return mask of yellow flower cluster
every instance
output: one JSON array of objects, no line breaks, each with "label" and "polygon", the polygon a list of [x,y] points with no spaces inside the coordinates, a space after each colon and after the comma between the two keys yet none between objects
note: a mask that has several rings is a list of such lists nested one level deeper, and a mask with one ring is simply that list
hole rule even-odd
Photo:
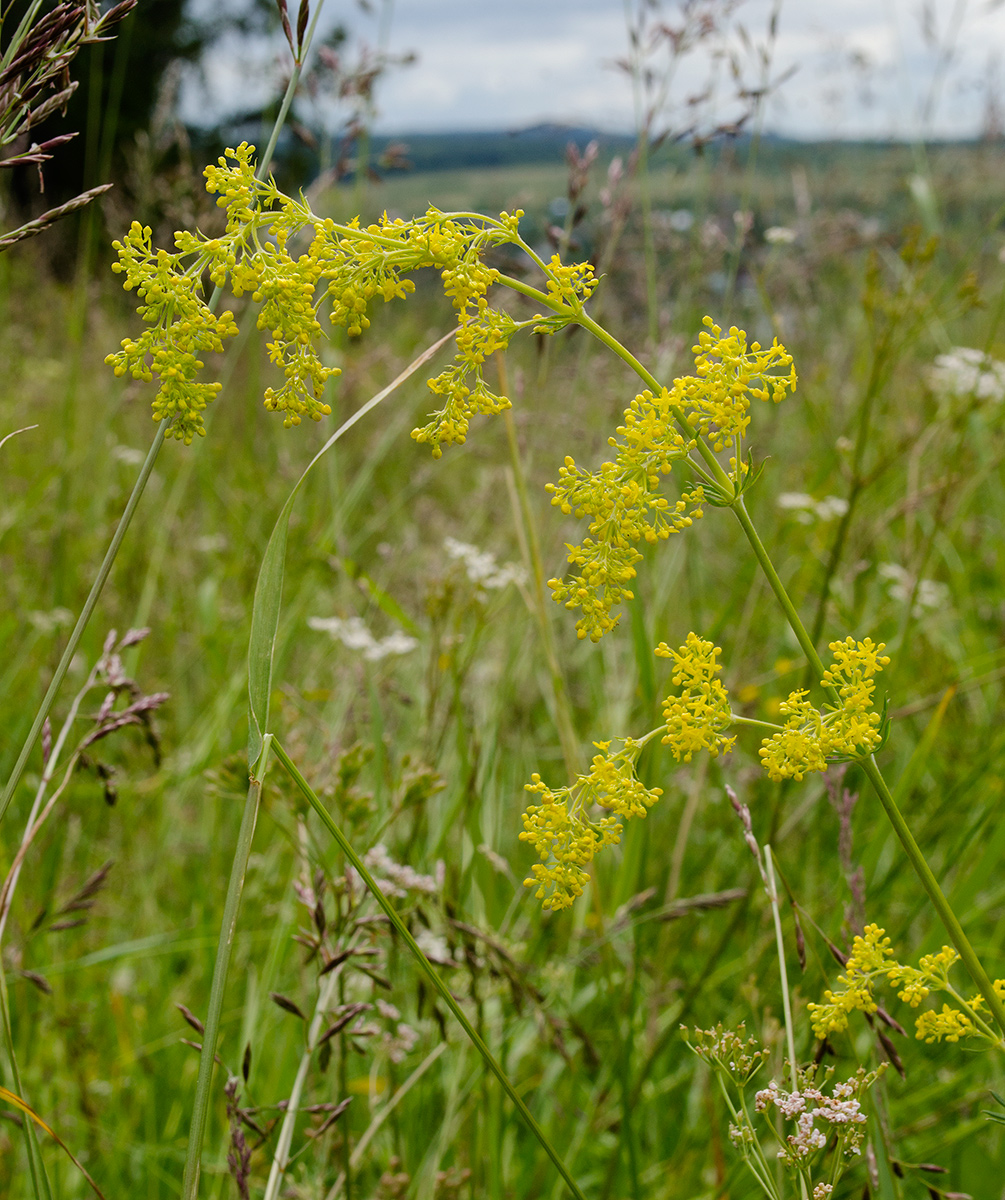
[{"label": "yellow flower cluster", "polygon": [[674,659],[673,684],[683,689],[679,696],[668,696],[662,704],[667,733],[662,740],[664,745],[669,745],[676,760],[690,762],[694,751],[705,749],[715,758],[721,751],[730,752],[736,737],[725,737],[722,732],[732,723],[732,717],[727,690],[717,676],[723,667],[715,661],[722,650],[690,631],[685,643],[674,651],[663,641],[655,650],[656,656]]},{"label": "yellow flower cluster", "polygon": [[482,262],[482,255],[493,246],[517,241],[520,211],[493,219],[474,216],[460,218],[431,207],[423,216],[408,221],[383,215],[381,221],[360,230],[357,221],[344,228],[324,223],[343,263],[328,288],[332,301],[332,319],[354,336],[369,326],[366,306],[377,296],[386,302],[415,290],[411,280],[401,280],[401,273],[428,267],[439,268],[444,290],[457,312],[456,356],[452,364],[427,384],[432,392],[444,401],[425,426],[411,431],[415,441],[430,445],[435,458],[442,454],[441,446],[464,442],[472,414],[495,414],[510,406],[508,399],[493,392],[482,375],[483,364],[496,351],[505,349],[517,325],[509,315],[490,306],[487,295],[500,273]]},{"label": "yellow flower cluster", "polygon": [[676,431],[669,392],[664,389],[657,397],[647,390],[636,397],[624,415],[624,424],[608,442],[617,451],[613,462],[605,462],[597,472],[585,471],[569,456],[559,471],[559,483],[546,485],[554,504],[567,514],[590,518],[589,534],[581,546],[568,545],[568,562],[580,572],[567,580],[551,579],[548,585],[555,600],[583,613],[576,626],[580,639],[589,636],[595,642],[616,625],[619,617],[611,617],[612,609],[633,596],[629,586],[642,555],[634,546],[641,540],[653,544],[691,525],[702,514],[703,490],[699,485],[673,504],[659,493],[661,477],[670,473],[673,461],[685,458],[694,443]]},{"label": "yellow flower cluster", "polygon": [[[749,424],[750,399],[773,400],[776,404],[795,389],[797,380],[792,358],[776,340],[765,350],[755,341],[748,348],[746,333],[734,326],[722,337],[722,329],[707,316],[702,321],[707,328],[698,334],[698,344],[693,347],[696,374],[675,380],[672,393],[673,402],[687,412],[689,424],[709,438],[716,452],[731,447],[737,448]],[[789,368],[786,374],[772,374],[775,370]]]},{"label": "yellow flower cluster", "polygon": [[308,206],[282,195],[271,180],[266,184],[254,178],[253,147],[244,142],[206,169],[207,191],[220,194],[217,203],[227,210],[226,234],[216,239],[180,230],[175,236],[176,253],[151,249],[149,229],[143,230],[135,223],[123,242],[113,243],[120,260],[112,269],[126,276],[124,284],[146,300],[139,313],[151,327],[138,340],[124,339],[121,352],[106,357],[119,376],[129,369],[136,378],[160,377],[161,388],[154,402],[154,419],[170,419],[169,435],[190,443],[194,435],[204,433],[203,412],[221,385],[196,383],[195,372],[203,366],[192,351],[200,349],[222,350],[221,336],[237,334],[232,313],[215,316],[200,295],[204,271],[216,286],[223,286],[229,274],[235,297],[251,291],[253,300],[263,305],[258,320],[259,328],[271,330],[270,359],[284,370],[285,382],[279,391],[269,388],[264,396],[267,409],[284,412],[287,427],[298,424],[304,414],[318,421],[332,410],[320,400],[327,379],[339,372],[321,363],[316,346],[321,334],[313,295],[326,270],[322,237],[316,236],[307,253],[293,259],[286,244],[312,219]]},{"label": "yellow flower cluster", "polygon": [[[600,848],[619,842],[623,826],[619,818],[643,817],[663,792],[659,788],[647,789],[635,775],[634,765],[643,744],[629,737],[612,753],[610,741],[593,743],[600,753],[594,756],[588,775],[578,775],[573,785],[552,790],[536,772],[525,789],[541,798],[538,804],[529,805],[523,817],[524,831],[518,836],[532,845],[541,860],[533,865],[524,886],[537,887],[536,898],[542,900],[544,909],[559,910],[570,906],[582,892],[590,877],[586,869]],[[595,804],[612,815],[593,817],[588,812]]]},{"label": "yellow flower cluster", "polygon": [[889,939],[882,928],[872,923],[864,929],[864,936],[855,936],[852,950],[845,965],[845,974],[837,978],[841,988],[837,991],[826,990],[824,994],[825,1004],[807,1004],[814,1033],[820,1038],[847,1028],[849,1014],[854,1011],[874,1013],[878,1008],[873,993],[873,981],[875,976],[888,970],[890,965],[886,960],[892,956]]},{"label": "yellow flower cluster", "polygon": [[[368,308],[372,301],[405,298],[415,287],[405,274],[424,267],[439,269],[445,293],[458,311],[455,361],[428,384],[443,406],[412,436],[440,455],[442,445],[463,442],[473,413],[497,413],[510,404],[488,386],[481,371],[487,358],[505,347],[518,325],[508,314],[492,308],[486,295],[500,274],[482,261],[487,249],[507,243],[525,247],[518,233],[519,211],[495,219],[472,214],[445,214],[434,208],[410,222],[387,217],[363,229],[357,219],[343,225],[315,216],[305,199],[285,196],[273,181],[255,178],[254,147],[243,143],[206,168],[206,186],[227,213],[226,232],[217,239],[183,231],[175,235],[176,253],[151,249],[150,231],[135,224],[122,242],[115,243],[126,288],[136,288],[144,303],[139,312],[151,328],[107,358],[120,376],[128,370],[137,378],[161,377],[161,389],[154,403],[155,418],[171,420],[170,434],[189,442],[204,431],[202,413],[220,386],[196,383],[200,352],[222,350],[222,339],[237,332],[231,313],[214,316],[200,294],[204,275],[221,288],[228,280],[235,297],[247,293],[262,307],[257,325],[271,333],[270,358],[285,374],[282,387],[265,391],[266,408],[284,413],[286,426],[298,424],[304,414],[317,420],[331,411],[322,398],[327,379],[339,372],[323,365],[317,349],[323,330],[317,313],[327,298],[331,321],[355,337],[369,326]],[[544,268],[549,292],[568,309],[547,319],[547,333],[571,321],[597,283],[588,264],[563,265],[556,255]],[[295,257],[288,248],[305,228],[313,231],[307,250]]]},{"label": "yellow flower cluster", "polygon": [[806,699],[806,690],[793,691],[780,708],[787,721],[781,730],[763,741],[759,754],[765,771],[774,781],[790,777],[800,781],[806,773],[825,770],[829,761],[861,758],[873,752],[881,742],[880,715],[871,709],[875,685],[873,676],[889,663],[889,657],[882,654],[884,643],[877,644],[868,638],[859,643],[849,635],[845,640],[829,643],[835,662],[824,674],[821,684],[837,691],[839,703],[826,705],[820,712]]},{"label": "yellow flower cluster", "polygon": [[553,254],[549,264],[547,283],[547,290],[554,300],[577,309],[591,296],[599,282],[593,272],[592,265],[588,262],[576,264],[563,264],[558,254]]},{"label": "yellow flower cluster", "polygon": [[142,302],[137,311],[148,326],[137,338],[123,338],[120,351],[105,358],[119,378],[129,372],[134,378],[150,381],[156,373],[161,383],[153,404],[154,421],[169,419],[168,434],[190,444],[195,434],[203,434],[203,412],[222,387],[219,383],[199,383],[196,377],[205,364],[198,356],[207,352],[222,352],[224,339],[239,332],[230,311],[215,315],[200,296],[201,282],[198,274],[180,269],[180,256],[151,248],[151,228],[134,221],[122,241],[113,243],[120,259],[111,269],[125,276],[123,285],[126,290],[135,289]]},{"label": "yellow flower cluster", "polygon": [[[884,980],[897,988],[900,999],[915,1009],[934,991],[947,993],[958,1007],[944,1003],[941,1010],[925,1010],[916,1019],[916,1037],[930,1044],[941,1039],[956,1043],[962,1037],[982,1037],[996,1045],[1001,1045],[1000,1035],[982,1017],[988,1006],[980,994],[967,999],[958,994],[949,980],[949,970],[960,957],[952,947],[944,945],[938,953],[922,956],[917,968],[894,961],[889,939],[882,928],[872,924],[866,927],[863,937],[856,937],[843,976],[839,976],[840,990],[824,992],[825,1004],[807,1004],[814,1032],[820,1039],[847,1028],[850,1013],[857,1010],[869,1013],[878,1011],[873,989],[876,983]],[[998,979],[993,984],[996,994],[1005,1000],[1005,980]]]}]

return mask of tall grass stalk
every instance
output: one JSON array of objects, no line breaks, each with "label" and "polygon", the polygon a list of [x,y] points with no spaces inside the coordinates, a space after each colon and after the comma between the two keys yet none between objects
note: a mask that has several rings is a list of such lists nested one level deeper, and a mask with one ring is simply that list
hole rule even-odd
[{"label": "tall grass stalk", "polygon": [[426,957],[393,906],[381,890],[357,853],[287,753],[277,741],[271,740],[272,750],[304,798],[320,819],[337,844],[347,860],[359,874],[367,888],[411,953],[419,969],[446,1005],[472,1043],[558,1171],[575,1200],[586,1199],[548,1137],[506,1075],[493,1053],[475,1029],[454,997]]},{"label": "tall grass stalk", "polygon": [[[778,960],[786,1038],[789,1061],[792,1093],[799,1092],[798,1064],[795,1052],[794,1028],[785,954],[785,948],[781,920],[780,905],[774,870],[773,854],[770,845],[764,846],[765,871],[765,884],[771,907]],[[801,1197],[806,1200],[808,1194],[805,1179],[800,1175],[800,1185]]]},{"label": "tall grass stalk", "polygon": [[[35,1200],[53,1200],[52,1190],[33,1124],[29,1119],[22,1122],[22,1130],[32,1187]],[[9,997],[3,960],[0,955],[0,1018],[3,1022],[4,1042],[13,1082],[19,1096],[24,1098],[25,1092],[15,1052],[10,1013]]]},{"label": "tall grass stalk", "polygon": [[[145,489],[165,439],[168,422],[160,422],[100,567],[24,743],[0,798],[0,824],[3,819],[19,784],[25,768],[84,632],[89,622]],[[259,178],[264,178],[269,169],[278,139],[298,87],[303,63],[308,53],[325,0],[318,0],[298,59],[294,64],[280,110],[256,172]],[[216,287],[209,302],[212,311],[218,305],[222,290]]]},{"label": "tall grass stalk", "polygon": [[306,1044],[287,1103],[275,1149],[263,1200],[277,1200],[290,1160],[290,1150],[303,1090],[312,1059],[318,1047],[318,1040],[323,1032],[325,1017],[337,987],[344,965],[343,963],[322,980],[314,1012],[306,1036]]},{"label": "tall grass stalk", "polygon": [[195,1200],[198,1194],[201,1165],[201,1151],[209,1105],[211,1083],[225,986],[236,929],[241,897],[257,820],[267,756],[264,750],[256,766],[258,775],[251,778],[244,807],[227,890],[204,1030],[181,1192],[182,1200]]}]

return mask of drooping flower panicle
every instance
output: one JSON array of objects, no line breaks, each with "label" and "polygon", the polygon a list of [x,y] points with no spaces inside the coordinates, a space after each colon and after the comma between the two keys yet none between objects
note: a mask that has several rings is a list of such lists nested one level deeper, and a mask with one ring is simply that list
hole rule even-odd
[{"label": "drooping flower panicle", "polygon": [[[222,350],[223,339],[238,332],[231,313],[214,314],[201,293],[204,275],[220,289],[228,282],[235,297],[248,293],[261,308],[257,325],[270,333],[269,357],[283,371],[284,383],[265,392],[265,408],[283,413],[286,426],[297,425],[305,415],[317,420],[331,411],[323,398],[326,382],[339,371],[323,363],[319,348],[323,332],[319,311],[327,301],[330,321],[355,337],[368,327],[370,303],[406,297],[415,287],[406,274],[425,267],[437,269],[457,314],[456,353],[453,363],[428,383],[442,405],[412,436],[439,456],[443,445],[464,442],[472,415],[496,413],[509,406],[508,398],[495,393],[484,378],[483,365],[522,325],[489,303],[488,293],[500,273],[482,260],[487,250],[506,243],[526,248],[517,230],[521,211],[492,218],[471,214],[445,214],[434,207],[410,222],[386,216],[363,229],[357,219],[343,225],[314,214],[305,198],[285,196],[272,179],[256,179],[253,146],[243,143],[206,168],[207,189],[226,212],[226,232],[215,238],[185,231],[175,234],[175,253],[152,249],[150,229],[135,223],[122,241],[114,243],[120,259],[112,269],[125,274],[125,288],[135,288],[144,302],[139,311],[149,328],[106,359],[117,372],[148,380],[157,375],[162,383],[154,404],[155,419],[171,421],[169,434],[187,442],[204,431],[203,414],[220,385],[198,383],[199,353]],[[597,282],[588,263],[564,265],[556,256],[543,267],[549,294],[566,309],[549,317],[542,330],[551,333],[573,319]],[[305,231],[311,235],[304,251],[295,256],[289,249]],[[537,328],[543,317],[522,323]]]},{"label": "drooping flower panicle", "polygon": [[694,443],[677,430],[667,390],[656,396],[648,389],[637,396],[624,414],[624,424],[608,442],[616,450],[614,461],[605,462],[596,473],[582,469],[568,455],[559,471],[559,483],[546,485],[554,505],[578,518],[590,517],[589,535],[580,546],[568,545],[568,563],[578,572],[568,579],[548,581],[554,599],[582,612],[576,626],[579,637],[597,641],[619,621],[611,610],[634,597],[629,585],[636,573],[635,564],[643,557],[635,545],[642,540],[652,545],[689,526],[702,515],[703,489],[697,486],[672,503],[659,492],[661,477],[670,473],[674,461],[685,458]]},{"label": "drooping flower panicle", "polygon": [[704,484],[689,484],[675,503],[660,494],[661,477],[670,473],[673,462],[687,458],[695,446],[695,433],[707,437],[714,451],[731,449],[730,472],[738,495],[747,469],[740,446],[749,422],[751,398],[779,401],[796,387],[796,377],[791,357],[777,341],[767,350],[755,342],[748,347],[745,332],[734,327],[726,334],[706,316],[695,351],[695,374],[677,378],[670,389],[640,393],[625,412],[625,422],[608,441],[616,456],[593,473],[582,468],[567,456],[556,483],[547,485],[554,505],[578,518],[589,518],[588,536],[581,545],[568,545],[568,562],[573,569],[572,577],[548,581],[555,600],[582,612],[576,626],[579,637],[597,641],[618,623],[612,611],[633,596],[630,585],[642,555],[636,545],[642,540],[652,544],[690,526],[709,497]]},{"label": "drooping flower panicle", "polygon": [[[536,772],[525,789],[541,798],[539,803],[528,806],[523,818],[524,830],[518,837],[532,845],[539,857],[524,884],[538,889],[535,894],[545,909],[559,910],[570,906],[584,889],[590,877],[586,868],[602,847],[619,843],[623,827],[620,819],[643,817],[663,793],[659,788],[647,789],[635,775],[634,765],[643,743],[630,738],[618,739],[620,746],[612,751],[612,741],[593,743],[599,752],[593,759],[588,775],[578,775],[573,785],[552,790]],[[607,815],[590,814],[595,805]]]}]

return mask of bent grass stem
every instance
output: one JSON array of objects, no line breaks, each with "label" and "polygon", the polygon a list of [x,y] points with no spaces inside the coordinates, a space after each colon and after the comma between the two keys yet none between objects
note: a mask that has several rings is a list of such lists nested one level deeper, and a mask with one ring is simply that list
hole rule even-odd
[{"label": "bent grass stem", "polygon": [[272,739],[272,750],[304,798],[320,819],[354,869],[358,872],[364,883],[413,956],[421,972],[446,1005],[518,1111],[558,1171],[576,1200],[585,1200],[583,1194],[545,1133],[511,1083],[490,1049],[475,1029],[446,985],[425,956],[396,910],[378,886],[362,860],[287,753],[278,742]]}]

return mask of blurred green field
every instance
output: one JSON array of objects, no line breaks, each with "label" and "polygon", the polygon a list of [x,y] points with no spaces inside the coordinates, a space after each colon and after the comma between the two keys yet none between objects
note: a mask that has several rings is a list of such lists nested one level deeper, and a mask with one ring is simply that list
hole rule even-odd
[{"label": "blurred green field", "polygon": [[[773,785],[757,767],[757,738],[742,733],[733,755],[679,766],[655,740],[639,772],[664,798],[596,861],[596,889],[567,914],[546,915],[521,882],[533,858],[518,837],[531,772],[559,784],[565,772],[548,669],[534,615],[518,585],[480,590],[444,545],[452,537],[519,565],[524,541],[505,419],[482,420],[438,462],[408,437],[431,405],[420,372],[324,458],[293,510],[273,699],[282,740],[362,852],[377,844],[437,884],[400,904],[450,964],[440,968],[590,1198],[747,1198],[760,1194],[730,1144],[723,1101],[677,1029],[742,1021],[768,1045],[775,1077],[785,1053],[771,912],[723,785],[739,792],[801,910],[807,964],[800,970],[790,911],[785,926],[800,1058],[816,1051],[805,1008],[837,979],[825,936],[844,949],[863,920],[883,924],[905,962],[946,940],[874,797],[854,767],[830,786],[861,794],[844,834],[822,777]],[[894,661],[883,677],[893,729],[880,759],[921,846],[994,977],[1005,975],[1004,789],[1005,496],[1002,394],[940,394],[930,370],[936,357],[966,346],[1005,360],[1005,175],[999,146],[935,147],[921,163],[909,148],[764,147],[751,168],[740,153],[681,161],[652,178],[660,337],[648,344],[641,232],[634,206],[592,306],[662,380],[686,373],[703,314],[788,346],[801,377],[794,399],[754,410],[750,445],[768,464],[749,506],[807,623],[812,621],[844,499],[855,500],[825,615],[825,640],[850,634],[885,641]],[[203,1013],[246,780],[246,662],[251,601],[262,551],[289,490],[329,433],[453,323],[431,279],[409,301],[380,308],[362,339],[331,343],[333,417],[288,431],[260,403],[272,370],[252,313],[213,370],[224,385],[202,441],[166,445],[55,713],[57,724],[111,629],[151,628],[124,665],[145,690],[171,693],[156,719],[161,758],[131,729],[101,745],[119,794],[111,807],[93,770],[79,772],[27,859],[2,947],[23,1091],[111,1196],[163,1200],[178,1195],[198,1058],[176,1003]],[[115,380],[102,360],[139,322],[110,272],[75,286],[51,281],[34,245],[0,256],[0,435],[34,425],[0,447],[0,768],[6,778],[150,441],[149,386]],[[349,1171],[347,1197],[561,1197],[558,1177],[393,938],[374,922],[375,969],[344,974],[338,1002],[394,1005],[368,1014],[371,1032],[333,1038],[330,1061],[307,1074],[306,1105],[353,1099],[341,1120],[315,1138],[324,1110],[300,1117],[284,1195],[323,1200],[378,1113],[386,1115]],[[671,678],[651,647],[697,631],[722,646],[726,682],[748,716],[773,716],[806,667],[731,515],[709,508],[693,529],[648,552],[622,624],[598,645],[576,641],[573,616],[549,604],[584,766],[594,741],[655,728]],[[226,1002],[202,1194],[232,1197],[224,1086],[252,1047],[242,1102],[267,1137],[251,1156],[251,1195],[263,1194],[280,1114],[302,1059],[302,1022],[268,998],[277,992],[311,1014],[318,994],[317,964],[294,937],[311,927],[316,871],[328,873],[328,923],[340,927],[332,891],[345,866],[277,769],[272,769],[256,834]],[[893,1038],[906,1074],[886,1073],[868,1133],[880,1164],[856,1163],[833,1197],[1005,1196],[1003,1130],[981,1114],[1005,1088],[1000,1055],[913,1039],[913,1012],[889,991],[884,1002],[909,1033]],[[516,340],[507,355],[515,437],[546,572],[558,576],[582,525],[551,507],[544,489],[566,456],[596,466],[638,385],[626,367],[579,331]],[[319,210],[344,218],[362,198],[364,214],[524,207],[529,241],[543,247],[567,178],[560,166],[396,176],[361,196],[351,185],[315,200]],[[369,662],[308,620],[361,618],[376,639],[405,632],[415,649]],[[0,1194],[18,1200],[33,1194],[15,1114],[0,1110]],[[840,1072],[884,1058],[873,1029],[860,1018],[830,1043]],[[0,832],[5,868],[19,842],[41,767],[37,754]],[[592,255],[609,245],[597,171],[574,243]],[[106,862],[113,865],[83,924],[53,930],[74,893]],[[88,1195],[82,1177],[51,1142],[43,1151],[56,1200]],[[911,221],[942,235],[929,264],[901,257]],[[871,420],[856,481],[853,450],[867,394]],[[392,1109],[383,1106],[423,1063],[424,1071]],[[742,249],[733,214],[752,213]]]}]

